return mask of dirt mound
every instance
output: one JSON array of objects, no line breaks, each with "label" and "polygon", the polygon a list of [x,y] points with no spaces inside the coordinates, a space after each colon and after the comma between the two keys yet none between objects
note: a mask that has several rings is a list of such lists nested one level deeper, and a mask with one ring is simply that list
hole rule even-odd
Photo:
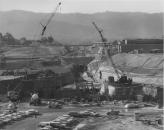
[{"label": "dirt mound", "polygon": [[[128,74],[128,76],[132,77],[134,82],[149,84],[152,84],[163,85],[163,63],[164,59],[162,54],[131,54],[119,53],[121,54],[114,55],[112,58],[114,62],[117,67],[117,69],[121,70],[123,72]],[[112,64],[111,64],[110,60],[105,59],[104,61],[97,61],[95,60],[91,62],[88,66],[90,71],[93,73],[98,80],[99,75],[99,71],[103,72],[102,73],[102,78],[107,80],[108,76],[114,76],[117,80],[117,77],[114,71],[110,71],[108,70],[113,70]]]},{"label": "dirt mound", "polygon": [[163,67],[163,63],[164,59],[162,54],[131,54],[121,53],[123,54],[119,54],[115,55],[112,57],[116,65],[120,66],[129,67],[141,67],[149,69],[162,69]]},{"label": "dirt mound", "polygon": [[[155,75],[162,76],[163,72],[163,66],[164,58],[162,54],[132,54],[122,53],[120,54],[114,55],[112,58],[115,64],[121,71],[126,72],[136,73],[140,74]],[[104,60],[103,65],[107,66],[111,66],[110,60],[107,61],[107,60],[108,59]]]}]

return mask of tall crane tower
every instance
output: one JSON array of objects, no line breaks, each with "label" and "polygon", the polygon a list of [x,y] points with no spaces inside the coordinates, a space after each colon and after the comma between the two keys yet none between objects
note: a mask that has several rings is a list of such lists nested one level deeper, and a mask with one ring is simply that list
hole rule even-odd
[{"label": "tall crane tower", "polygon": [[92,24],[93,24],[95,28],[98,32],[101,38],[101,41],[105,43],[107,42],[107,41],[106,37],[105,39],[102,33],[104,31],[98,27],[95,22],[92,22]]},{"label": "tall crane tower", "polygon": [[[19,100],[19,93],[21,90],[21,86],[22,88],[21,83],[20,81],[15,88],[13,90],[9,91],[8,90],[7,96],[9,97],[10,101],[15,102]],[[52,20],[55,15],[57,12],[57,11],[61,4],[61,2],[59,2],[54,11],[55,12],[52,12],[49,18],[46,23],[46,24],[39,23],[42,25],[42,29],[40,37],[41,36],[40,38],[42,38],[44,35],[47,28],[47,27]],[[35,56],[37,52],[37,50],[39,46],[40,45],[36,43],[34,47],[34,51],[33,49],[31,60],[33,61],[31,61],[29,66],[31,67],[34,59],[32,59],[36,57]]]},{"label": "tall crane tower", "polygon": [[47,27],[55,15],[56,15],[57,11],[61,4],[61,2],[59,2],[54,11],[55,12],[52,12],[50,16],[45,25],[41,23],[40,23],[42,27],[41,37],[42,36],[44,36],[45,32],[47,28]]},{"label": "tall crane tower", "polygon": [[[43,38],[47,29],[48,26],[57,13],[58,10],[61,5],[61,2],[59,2],[56,7],[54,11],[52,12],[50,16],[47,20],[45,24],[44,24],[40,22],[40,23],[42,27],[41,34],[40,33],[40,38],[39,39]],[[31,58],[32,61],[30,62],[29,66],[32,67],[33,63],[33,58],[36,58],[34,57],[38,54],[36,54],[39,47],[40,43],[35,43]]]},{"label": "tall crane tower", "polygon": [[93,25],[99,34],[101,38],[102,44],[104,45],[102,45],[105,51],[105,54],[107,58],[108,62],[110,62],[112,64],[112,68],[113,67],[118,79],[120,79],[119,73],[116,67],[116,65],[115,65],[113,60],[109,51],[105,45],[107,44],[107,40],[108,39],[104,38],[103,33],[102,35],[103,30],[99,28],[95,22],[92,22]]}]

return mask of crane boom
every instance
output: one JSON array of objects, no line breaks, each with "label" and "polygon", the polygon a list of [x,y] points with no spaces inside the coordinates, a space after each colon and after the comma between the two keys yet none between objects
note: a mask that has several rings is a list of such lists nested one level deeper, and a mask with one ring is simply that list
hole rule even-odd
[{"label": "crane boom", "polygon": [[[59,2],[55,9],[51,14],[49,18],[45,24],[40,23],[42,27],[40,39],[43,37],[47,28],[47,27],[55,15],[57,11],[61,4],[61,2]],[[37,51],[39,47],[39,45],[40,44],[36,43],[33,49],[32,56],[31,54],[31,58],[32,60],[36,55]],[[29,66],[32,66],[33,62],[33,60],[29,63]]]},{"label": "crane boom", "polygon": [[41,36],[43,36],[45,32],[48,25],[51,21],[55,15],[57,11],[61,4],[61,2],[59,2],[54,11],[51,15],[47,21],[45,25],[44,25],[41,23],[40,23],[43,28],[42,31]]},{"label": "crane boom", "polygon": [[104,38],[103,33],[102,35],[103,30],[98,28],[98,27],[95,22],[92,22],[92,23],[98,32],[101,38],[102,42],[106,42],[107,40],[108,39]]},{"label": "crane boom", "polygon": [[[107,60],[110,60],[111,63],[113,67],[118,79],[120,78],[118,71],[116,67],[116,65],[115,65],[110,53],[106,47],[104,45],[105,54],[107,58]],[[99,28],[96,24],[97,23],[93,22],[92,23],[98,32],[100,36],[102,41],[104,44],[107,43],[107,39],[105,38],[104,37],[102,33],[104,31],[100,29]],[[109,62],[109,61],[108,61],[108,62]]]}]

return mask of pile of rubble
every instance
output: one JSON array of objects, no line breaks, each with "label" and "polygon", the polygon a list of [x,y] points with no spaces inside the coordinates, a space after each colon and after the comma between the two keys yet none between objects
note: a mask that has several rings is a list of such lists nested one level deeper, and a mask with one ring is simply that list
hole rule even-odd
[{"label": "pile of rubble", "polygon": [[79,122],[78,120],[73,117],[72,117],[68,115],[63,115],[61,116],[60,116],[54,120],[46,122],[40,122],[39,124],[40,130],[53,130],[51,129],[56,130],[63,130],[68,129],[66,130],[71,130],[73,126],[77,125]]},{"label": "pile of rubble", "polygon": [[156,127],[161,127],[163,124],[163,117],[161,113],[157,112],[137,112],[139,113],[135,113],[135,119],[136,121],[140,121],[145,124],[148,125],[150,125]]},{"label": "pile of rubble", "polygon": [[71,111],[68,115],[64,115],[60,116],[54,120],[46,122],[40,122],[39,124],[40,130],[71,130],[79,124],[82,120],[82,118],[93,117],[99,117],[100,115],[98,113],[94,112],[88,110],[88,111],[72,112]]},{"label": "pile of rubble", "polygon": [[80,118],[94,117],[100,117],[101,115],[95,112],[88,110],[84,111],[76,112],[70,112],[69,115],[73,117]]},{"label": "pile of rubble", "polygon": [[35,115],[33,116],[39,115],[39,112],[38,111],[33,109],[28,109],[30,110],[16,112],[12,113],[8,113],[0,114],[0,127],[4,126],[15,121],[22,120],[22,119]]},{"label": "pile of rubble", "polygon": [[78,107],[100,107],[101,105],[101,103],[94,102],[90,102],[86,103],[74,101],[74,102],[71,103],[71,105]]}]

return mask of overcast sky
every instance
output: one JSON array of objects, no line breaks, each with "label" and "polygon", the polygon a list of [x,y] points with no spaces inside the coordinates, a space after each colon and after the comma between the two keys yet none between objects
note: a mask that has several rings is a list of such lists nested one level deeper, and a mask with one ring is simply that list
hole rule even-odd
[{"label": "overcast sky", "polygon": [[[79,12],[82,13],[91,13],[109,11],[130,12],[146,12],[150,13],[159,12],[164,12],[164,4],[163,0],[61,0],[62,4],[61,9],[61,13]],[[59,1],[60,0],[0,0],[0,11],[13,10],[25,10],[39,12],[49,12],[53,11]]]}]

